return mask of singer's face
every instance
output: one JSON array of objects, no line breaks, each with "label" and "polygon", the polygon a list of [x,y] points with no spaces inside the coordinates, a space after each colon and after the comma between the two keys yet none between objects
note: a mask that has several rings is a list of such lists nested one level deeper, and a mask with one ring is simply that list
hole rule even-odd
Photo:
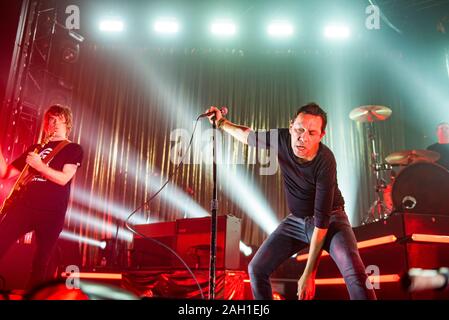
[{"label": "singer's face", "polygon": [[317,153],[319,148],[319,144],[325,134],[322,130],[322,117],[303,113],[300,113],[295,120],[296,121],[290,123],[291,146],[296,157],[307,161],[311,161]]},{"label": "singer's face", "polygon": [[45,119],[44,120],[44,129],[47,135],[53,135],[53,137],[58,138],[65,138],[66,136],[67,131],[66,120],[64,116],[62,115],[58,116],[49,114],[51,115],[46,115]]}]

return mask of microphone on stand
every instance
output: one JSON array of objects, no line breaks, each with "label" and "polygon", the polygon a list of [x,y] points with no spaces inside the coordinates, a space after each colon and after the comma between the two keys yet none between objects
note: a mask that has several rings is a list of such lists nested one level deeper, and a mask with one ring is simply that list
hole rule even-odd
[{"label": "microphone on stand", "polygon": [[[211,116],[211,115],[215,115],[216,111],[212,111],[210,112],[204,113],[199,116],[198,119]],[[225,107],[223,107],[219,110],[224,117],[228,112],[228,108],[224,106]],[[211,119],[214,120],[214,119],[215,118]]]}]

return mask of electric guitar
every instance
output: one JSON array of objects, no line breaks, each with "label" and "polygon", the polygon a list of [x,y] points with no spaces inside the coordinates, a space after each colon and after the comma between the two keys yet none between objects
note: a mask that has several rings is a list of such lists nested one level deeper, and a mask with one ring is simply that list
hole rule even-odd
[{"label": "electric guitar", "polygon": [[[4,201],[0,209],[0,216],[4,214],[6,210],[19,196],[23,191],[28,183],[35,177],[39,174],[30,170],[29,164],[25,164],[24,168],[23,168],[13,186],[9,194]],[[51,139],[53,135],[50,135],[40,143],[33,151],[34,153],[38,153]]]}]

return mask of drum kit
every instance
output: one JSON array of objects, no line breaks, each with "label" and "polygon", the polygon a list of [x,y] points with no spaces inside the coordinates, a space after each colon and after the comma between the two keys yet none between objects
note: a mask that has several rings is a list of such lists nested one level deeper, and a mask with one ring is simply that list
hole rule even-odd
[{"label": "drum kit", "polygon": [[[445,190],[449,190],[449,171],[435,163],[440,157],[439,153],[427,150],[406,150],[392,153],[385,158],[385,162],[381,161],[377,149],[375,127],[376,122],[387,120],[392,115],[392,110],[385,106],[373,105],[367,105],[356,108],[350,112],[349,119],[368,125],[368,139],[371,146],[371,167],[375,182],[375,200],[369,209],[367,215],[361,223],[365,224],[388,218],[391,213],[398,211],[402,212],[437,213],[447,214],[449,210],[449,201],[446,201]],[[384,172],[389,173],[390,181],[387,185],[384,178]],[[398,174],[392,169],[399,167]]]}]

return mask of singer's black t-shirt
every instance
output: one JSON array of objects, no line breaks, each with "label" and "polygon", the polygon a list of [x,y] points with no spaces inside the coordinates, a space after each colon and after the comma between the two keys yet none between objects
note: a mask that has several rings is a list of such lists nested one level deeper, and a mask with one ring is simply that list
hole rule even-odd
[{"label": "singer's black t-shirt", "polygon": [[[64,187],[46,179],[38,174],[24,189],[23,194],[20,194],[20,201],[28,208],[41,210],[59,212],[65,212],[67,208],[70,194],[71,182],[70,180]],[[55,170],[62,171],[65,164],[74,164],[80,167],[83,156],[83,151],[81,145],[74,143],[69,143],[55,155],[48,165]],[[29,152],[33,151],[39,145],[32,145],[18,158],[11,165],[21,171],[24,167],[26,158]],[[47,144],[38,152],[43,160],[57,145],[60,141],[52,141]]]},{"label": "singer's black t-shirt", "polygon": [[[338,187],[337,178],[336,161],[332,152],[328,147],[321,143],[317,155],[312,161],[300,164],[293,152],[291,145],[291,136],[288,129],[284,128],[280,129],[274,129],[269,131],[257,132],[252,131],[247,139],[250,146],[255,146],[277,150],[279,162],[283,178],[287,203],[290,211],[294,215],[300,217],[313,216],[316,228],[328,228],[330,217],[333,211],[340,209],[344,210],[344,200]],[[277,131],[278,137],[278,146],[270,142],[270,132],[275,135]]]}]

